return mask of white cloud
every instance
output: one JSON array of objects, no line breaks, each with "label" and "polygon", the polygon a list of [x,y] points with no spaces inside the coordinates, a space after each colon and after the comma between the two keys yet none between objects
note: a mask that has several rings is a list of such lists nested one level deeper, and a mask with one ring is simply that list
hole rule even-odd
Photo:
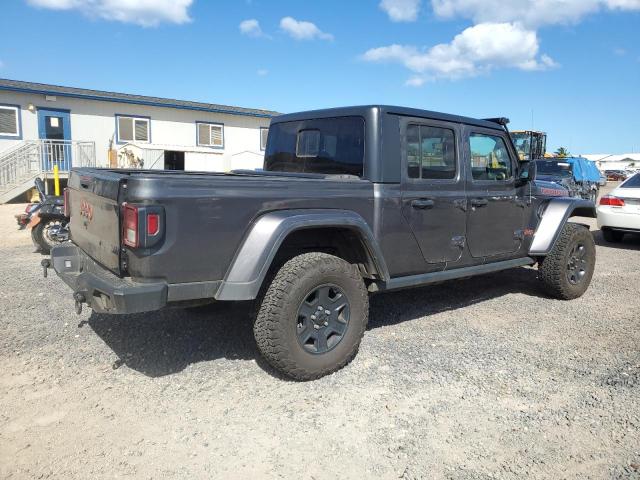
[{"label": "white cloud", "polygon": [[188,10],[194,0],[27,0],[28,4],[41,8],[59,10],[77,10],[90,17],[95,17],[127,23],[131,23],[147,27],[157,26],[161,23],[168,23],[183,24],[191,21]]},{"label": "white cloud", "polygon": [[381,0],[379,7],[386,12],[390,19],[395,22],[414,22],[417,18],[420,6],[420,0]]},{"label": "white cloud", "polygon": [[321,31],[314,23],[306,21],[299,21],[289,16],[281,19],[280,24],[280,28],[296,40],[311,40],[315,39],[328,40],[333,40],[333,35]]},{"label": "white cloud", "polygon": [[252,37],[256,38],[263,37],[267,37],[262,30],[259,23],[257,19],[248,19],[243,21],[239,25],[239,29],[242,34]]},{"label": "white cloud", "polygon": [[427,79],[438,78],[459,78],[478,75],[496,68],[515,68],[523,70],[540,70],[557,66],[555,62],[547,55],[539,55],[539,44],[536,32],[529,30],[518,24],[504,23],[483,23],[468,28],[458,35],[449,43],[439,44],[427,49],[420,49],[414,46],[394,45],[370,49],[363,56],[364,60],[374,62],[398,62],[416,74],[407,81],[408,86],[421,86]]},{"label": "white cloud", "polygon": [[268,75],[269,71],[266,69],[258,69],[256,73],[257,73],[258,76],[264,76]]},{"label": "white cloud", "polygon": [[509,1],[499,0],[431,0],[434,13],[439,17],[445,19],[458,17],[470,19],[476,23],[495,22],[519,22],[530,28],[535,28],[546,25],[577,23],[585,16],[603,9],[622,10],[640,10],[640,0],[513,0]]}]

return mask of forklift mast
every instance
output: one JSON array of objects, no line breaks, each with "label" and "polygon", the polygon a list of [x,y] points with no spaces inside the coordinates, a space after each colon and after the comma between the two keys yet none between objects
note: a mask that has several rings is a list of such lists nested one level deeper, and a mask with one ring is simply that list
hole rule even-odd
[{"label": "forklift mast", "polygon": [[524,131],[511,131],[511,137],[516,148],[520,160],[525,161],[531,161],[545,158],[546,148],[546,141],[547,137],[546,133],[538,131],[526,130]]}]

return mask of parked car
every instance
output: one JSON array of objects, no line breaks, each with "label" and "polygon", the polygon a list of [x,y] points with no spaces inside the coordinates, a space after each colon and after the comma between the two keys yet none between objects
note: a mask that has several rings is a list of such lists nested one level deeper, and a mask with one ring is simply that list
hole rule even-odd
[{"label": "parked car", "polygon": [[600,177],[599,186],[602,187],[606,186],[607,184],[607,178],[606,174],[602,173],[601,172]]},{"label": "parked car", "polygon": [[620,170],[606,170],[605,173],[607,177],[607,180],[614,181],[624,181],[627,177],[626,173],[624,171]]},{"label": "parked car", "polygon": [[640,233],[640,172],[626,180],[609,194],[601,198],[597,211],[597,221],[605,240],[609,242],[618,242],[622,241],[625,234],[630,233]]},{"label": "parked car", "polygon": [[601,181],[601,174],[594,162],[581,157],[570,157],[558,159],[540,159],[536,160],[537,166],[537,178],[543,180],[555,183],[567,189],[570,196],[588,199],[594,202],[597,200]]},{"label": "parked car", "polygon": [[315,379],[344,367],[355,355],[366,328],[369,307],[368,294],[424,285],[538,263],[539,276],[550,295],[564,300],[580,297],[588,288],[595,266],[595,246],[588,227],[567,221],[572,216],[595,217],[595,205],[587,200],[562,196],[567,191],[557,186],[549,188],[535,184],[536,162],[519,161],[503,119],[481,120],[401,107],[371,106],[342,108],[282,115],[271,120],[263,171],[216,173],[81,168],[71,172],[68,192],[72,243],[52,248],[49,265],[72,288],[77,310],[87,303],[96,312],[122,314],[217,301],[257,301],[259,306],[253,329],[259,350],[273,367],[298,380]]}]

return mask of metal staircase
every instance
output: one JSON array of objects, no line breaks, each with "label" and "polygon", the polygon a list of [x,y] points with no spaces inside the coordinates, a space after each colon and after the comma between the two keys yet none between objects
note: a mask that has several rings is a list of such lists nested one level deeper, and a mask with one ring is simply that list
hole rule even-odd
[{"label": "metal staircase", "polygon": [[54,165],[58,165],[62,177],[67,177],[71,167],[91,167],[96,165],[95,148],[95,142],[44,140],[26,140],[0,153],[0,204],[5,203],[19,196],[33,186],[33,182],[36,177],[51,178]]}]

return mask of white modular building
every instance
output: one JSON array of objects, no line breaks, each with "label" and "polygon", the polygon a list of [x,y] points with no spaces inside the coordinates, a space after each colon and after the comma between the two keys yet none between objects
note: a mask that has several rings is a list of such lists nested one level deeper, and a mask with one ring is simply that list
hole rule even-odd
[{"label": "white modular building", "polygon": [[0,203],[16,198],[31,187],[35,176],[50,177],[54,166],[58,167],[63,179],[74,166],[90,166],[120,168],[141,168],[204,171],[226,171],[234,169],[253,169],[262,167],[270,118],[278,113],[272,111],[52,85],[4,79],[0,79]]}]

